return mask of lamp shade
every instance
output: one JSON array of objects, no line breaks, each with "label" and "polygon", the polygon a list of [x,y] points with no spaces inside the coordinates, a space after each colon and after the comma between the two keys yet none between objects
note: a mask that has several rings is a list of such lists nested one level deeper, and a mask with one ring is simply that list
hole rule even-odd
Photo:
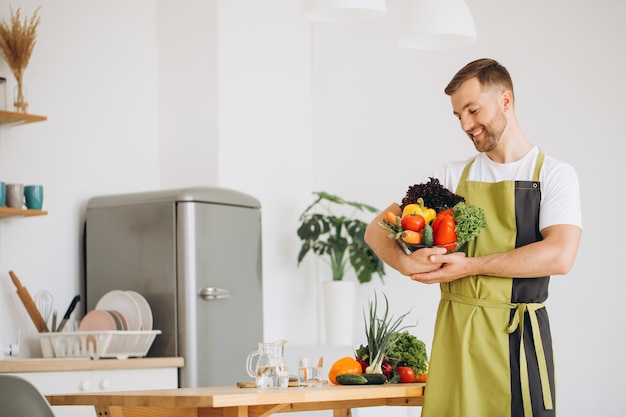
[{"label": "lamp shade", "polygon": [[473,44],[476,40],[476,31],[473,19],[469,9],[464,0],[407,0],[404,18],[404,37],[397,43],[402,47],[427,50],[453,48]]},{"label": "lamp shade", "polygon": [[369,19],[383,16],[386,13],[385,0],[301,0],[300,6],[301,14],[305,19],[317,22],[337,22]]}]

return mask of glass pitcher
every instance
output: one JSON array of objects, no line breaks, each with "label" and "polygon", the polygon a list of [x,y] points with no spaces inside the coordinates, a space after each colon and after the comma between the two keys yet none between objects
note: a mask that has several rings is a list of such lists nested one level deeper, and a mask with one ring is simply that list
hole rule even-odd
[{"label": "glass pitcher", "polygon": [[[284,345],[288,342],[284,340],[280,340],[272,343],[258,343],[258,350],[250,352],[247,358],[246,365],[248,375],[255,378],[257,388],[287,388],[289,380],[288,368],[284,356]],[[252,367],[253,359],[258,356],[255,368]]]}]

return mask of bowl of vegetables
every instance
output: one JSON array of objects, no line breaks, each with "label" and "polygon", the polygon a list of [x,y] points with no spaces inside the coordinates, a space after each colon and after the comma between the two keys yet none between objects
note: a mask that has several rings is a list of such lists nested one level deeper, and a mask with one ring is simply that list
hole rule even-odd
[{"label": "bowl of vegetables", "polygon": [[401,204],[402,213],[400,217],[392,212],[388,212],[383,220],[377,225],[390,233],[387,238],[394,239],[407,255],[421,248],[430,247],[444,247],[450,252],[463,251],[467,243],[477,237],[482,229],[486,227],[486,223],[483,209],[477,206],[466,204],[463,197],[453,193],[440,184],[439,180],[431,177],[427,183],[415,184],[409,188]]}]

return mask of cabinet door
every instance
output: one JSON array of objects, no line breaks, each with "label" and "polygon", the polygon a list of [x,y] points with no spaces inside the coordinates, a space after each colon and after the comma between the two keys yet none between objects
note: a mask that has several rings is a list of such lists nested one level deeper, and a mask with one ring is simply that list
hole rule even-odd
[{"label": "cabinet door", "polygon": [[88,370],[86,371],[54,372],[34,372],[16,373],[15,375],[23,378],[30,382],[44,395],[50,394],[76,393],[93,391],[92,386],[92,371]]}]

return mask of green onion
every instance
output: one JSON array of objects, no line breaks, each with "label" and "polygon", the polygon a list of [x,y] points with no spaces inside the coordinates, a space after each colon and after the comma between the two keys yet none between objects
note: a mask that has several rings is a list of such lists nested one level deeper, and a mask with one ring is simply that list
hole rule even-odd
[{"label": "green onion", "polygon": [[391,338],[395,332],[399,332],[411,326],[400,327],[403,320],[409,313],[409,311],[393,321],[393,316],[389,317],[389,309],[388,300],[385,294],[383,294],[385,299],[385,312],[381,319],[378,316],[378,302],[376,294],[374,300],[369,302],[369,321],[366,317],[364,312],[365,327],[370,363],[366,370],[367,374],[377,373],[382,375],[382,364],[385,357],[393,346]]}]

